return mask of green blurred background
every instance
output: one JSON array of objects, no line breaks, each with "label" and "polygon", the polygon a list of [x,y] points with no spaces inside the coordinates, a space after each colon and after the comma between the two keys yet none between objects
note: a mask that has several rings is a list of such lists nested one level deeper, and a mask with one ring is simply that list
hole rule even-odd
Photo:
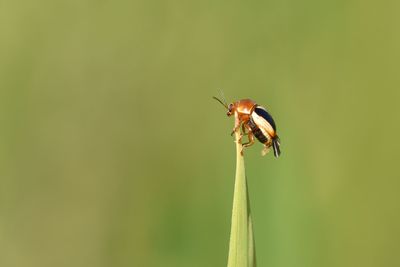
[{"label": "green blurred background", "polygon": [[259,266],[287,267],[356,266],[400,266],[399,126],[400,116],[400,1],[328,1],[114,1],[100,0],[44,1],[1,0],[0,8],[0,266],[75,266],[136,266],[140,267],[225,266],[227,259],[235,164],[234,145],[230,132],[234,121],[212,97],[221,87],[229,101],[248,97],[267,107],[275,118],[282,143],[282,157],[277,160],[270,154],[266,157],[260,157],[261,145],[257,144],[246,151],[246,164],[254,222],[258,262]]}]

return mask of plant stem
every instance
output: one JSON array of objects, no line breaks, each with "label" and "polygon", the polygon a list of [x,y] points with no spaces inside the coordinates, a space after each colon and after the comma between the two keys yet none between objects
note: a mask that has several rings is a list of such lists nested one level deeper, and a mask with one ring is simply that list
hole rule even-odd
[{"label": "plant stem", "polygon": [[228,267],[256,267],[254,235],[250,209],[250,203],[248,193],[247,182],[245,172],[244,158],[241,153],[242,145],[239,141],[241,136],[240,129],[235,131],[236,147],[236,152],[237,156],[236,161],[236,169],[234,193],[232,215],[230,240],[228,262]]}]

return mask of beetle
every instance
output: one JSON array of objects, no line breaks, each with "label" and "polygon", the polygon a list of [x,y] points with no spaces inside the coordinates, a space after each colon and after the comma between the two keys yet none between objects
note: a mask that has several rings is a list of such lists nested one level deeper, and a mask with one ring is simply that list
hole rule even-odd
[{"label": "beetle", "polygon": [[267,154],[272,146],[275,157],[279,157],[281,153],[280,148],[280,140],[277,134],[276,125],[272,117],[264,107],[259,105],[254,101],[250,99],[243,99],[232,103],[228,105],[225,100],[224,102],[214,96],[213,98],[222,104],[227,110],[227,117],[231,116],[235,114],[235,125],[232,131],[231,135],[241,127],[242,131],[241,138],[237,141],[241,142],[242,135],[248,135],[248,142],[242,144],[242,153],[244,147],[248,147],[254,144],[254,136],[265,146],[261,153],[263,156]]}]

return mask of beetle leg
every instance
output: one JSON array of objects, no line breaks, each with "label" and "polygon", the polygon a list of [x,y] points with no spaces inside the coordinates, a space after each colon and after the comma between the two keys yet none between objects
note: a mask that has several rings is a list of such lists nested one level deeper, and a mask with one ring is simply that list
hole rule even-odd
[{"label": "beetle leg", "polygon": [[235,133],[240,127],[240,124],[239,126],[235,127],[237,126],[234,127],[231,133],[231,135],[232,137]]},{"label": "beetle leg", "polygon": [[271,145],[272,147],[272,142],[269,140],[268,142],[264,144],[264,147],[262,151],[261,150],[261,155],[264,156],[269,153],[270,149]]},{"label": "beetle leg", "polygon": [[253,145],[255,141],[254,136],[254,134],[250,131],[249,133],[248,131],[248,135],[249,141],[247,142],[242,144],[243,147],[247,147]]},{"label": "beetle leg", "polygon": [[[245,123],[242,123],[242,135],[248,135],[248,132],[246,132],[246,127]],[[250,130],[249,131],[250,133]]]},{"label": "beetle leg", "polygon": [[235,135],[234,134],[240,127],[241,122],[239,118],[237,113],[235,113],[235,125],[231,133],[231,136]]},{"label": "beetle leg", "polygon": [[[246,123],[242,123],[241,126],[241,130],[240,137],[238,141],[240,143],[242,143],[242,140],[243,136],[248,135],[251,131],[251,130]],[[247,133],[246,131],[247,128]],[[247,143],[249,143],[248,141]]]},{"label": "beetle leg", "polygon": [[245,147],[248,147],[254,144],[255,141],[254,136],[254,135],[251,130],[250,132],[249,130],[248,135],[249,141],[245,143],[242,144],[241,154],[243,155],[243,151]]},{"label": "beetle leg", "polygon": [[241,125],[241,129],[240,136],[238,142],[241,143],[242,143],[242,140],[243,136],[248,135],[251,130],[249,129],[248,133],[247,131],[246,133],[246,129],[247,125],[246,127],[245,123],[242,123]]}]

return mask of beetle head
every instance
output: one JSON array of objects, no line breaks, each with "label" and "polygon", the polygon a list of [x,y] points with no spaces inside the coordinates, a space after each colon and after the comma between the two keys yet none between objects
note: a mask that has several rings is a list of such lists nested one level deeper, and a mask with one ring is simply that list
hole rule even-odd
[{"label": "beetle head", "polygon": [[234,111],[234,104],[232,103],[230,104],[229,105],[228,107],[227,105],[228,112],[227,110],[227,115],[228,117],[233,115]]},{"label": "beetle head", "polygon": [[228,117],[233,115],[236,108],[236,103],[232,103],[228,105],[225,99],[224,95],[222,91],[220,91],[220,95],[221,99],[218,98],[214,96],[213,98],[223,105],[227,110],[227,113],[226,113]]}]

